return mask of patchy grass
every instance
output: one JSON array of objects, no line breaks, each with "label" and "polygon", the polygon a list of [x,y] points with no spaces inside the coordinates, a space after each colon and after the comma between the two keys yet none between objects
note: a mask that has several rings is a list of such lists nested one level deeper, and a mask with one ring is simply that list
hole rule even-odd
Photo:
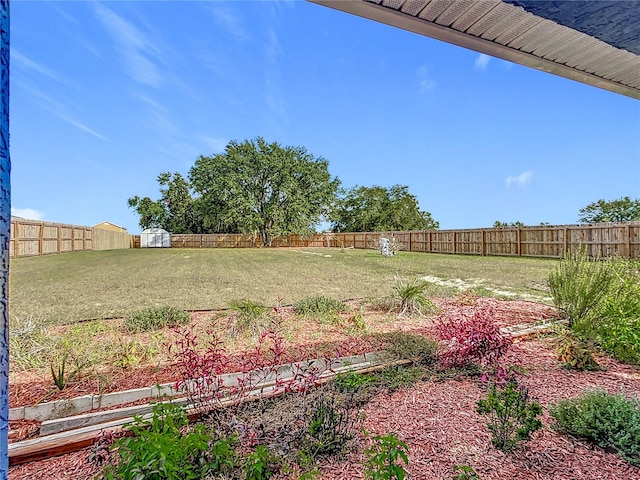
[{"label": "patchy grass", "polygon": [[[69,253],[61,255],[12,259],[10,275],[10,315],[23,319],[32,318],[44,323],[67,324],[83,319],[123,316],[133,311],[169,305],[184,309],[216,309],[228,307],[233,299],[246,298],[267,305],[289,304],[310,296],[328,296],[336,298],[380,298],[391,293],[396,275],[405,278],[428,275],[443,279],[482,280],[482,286],[519,293],[545,296],[534,286],[544,284],[551,268],[557,264],[557,260],[523,258],[459,256],[402,252],[392,257],[385,257],[372,250],[308,249],[143,249]],[[455,287],[434,285],[430,292],[434,295],[454,295],[460,291]]]}]

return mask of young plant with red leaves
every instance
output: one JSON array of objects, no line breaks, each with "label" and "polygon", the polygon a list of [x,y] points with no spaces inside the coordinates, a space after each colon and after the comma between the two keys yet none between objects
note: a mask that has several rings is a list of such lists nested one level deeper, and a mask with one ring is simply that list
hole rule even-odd
[{"label": "young plant with red leaves", "polygon": [[474,363],[484,367],[497,367],[499,360],[506,352],[512,344],[512,340],[510,336],[501,333],[499,328],[492,318],[493,310],[477,310],[471,315],[461,312],[459,316],[441,316],[435,327],[436,333],[440,340],[447,342],[446,350],[441,357],[442,364],[448,367],[464,367]]},{"label": "young plant with red leaves", "polygon": [[175,361],[175,366],[180,376],[179,380],[175,384],[175,390],[185,392],[194,407],[203,411],[218,403],[225,394],[221,374],[225,373],[229,362],[229,357],[222,342],[214,332],[207,330],[206,335],[209,339],[205,348],[201,349],[199,337],[194,331],[193,326],[177,331],[178,338],[171,347]]}]

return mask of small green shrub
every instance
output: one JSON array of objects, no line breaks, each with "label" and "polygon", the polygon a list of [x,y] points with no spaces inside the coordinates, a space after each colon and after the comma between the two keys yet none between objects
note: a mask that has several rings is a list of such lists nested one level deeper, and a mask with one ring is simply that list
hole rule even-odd
[{"label": "small green shrub", "polygon": [[595,347],[592,341],[587,340],[583,340],[577,337],[571,330],[564,329],[559,332],[556,342],[556,354],[565,367],[569,369],[580,370],[597,370],[601,368],[593,356]]},{"label": "small green shrub", "polygon": [[362,307],[352,313],[343,321],[343,325],[347,332],[354,334],[364,333],[367,329],[366,323],[364,319]]},{"label": "small green shrub", "polygon": [[257,335],[267,327],[269,323],[269,318],[268,316],[269,308],[263,305],[249,300],[235,300],[230,303],[230,308],[234,313],[233,322],[230,331],[232,335],[243,333],[248,331],[255,335]]},{"label": "small green shrub", "polygon": [[452,477],[452,480],[481,480],[477,473],[471,466],[465,465],[454,465],[454,472],[458,472]]},{"label": "small green shrub", "polygon": [[401,360],[410,360],[416,365],[432,365],[436,362],[438,344],[436,341],[420,335],[400,331],[396,331],[377,335],[384,345],[384,350],[392,359]]},{"label": "small green shrub", "polygon": [[612,263],[612,268],[615,274],[615,278],[610,292],[604,296],[601,316],[603,320],[597,334],[601,348],[615,356],[619,360],[630,363],[640,364],[640,261],[634,261],[618,259]]},{"label": "small green shrub", "polygon": [[423,315],[426,313],[434,312],[438,310],[437,308],[426,295],[425,292],[431,284],[425,280],[415,277],[409,280],[404,280],[396,276],[394,283],[394,289],[395,295],[400,304],[398,318],[406,315],[411,316],[415,314]]},{"label": "small green shrub", "polygon": [[631,464],[640,467],[640,400],[628,398],[622,394],[609,394],[599,390],[585,392],[577,397],[559,401],[556,405],[550,406],[549,411],[555,422],[554,428],[558,431],[588,440],[605,449],[612,449]]},{"label": "small green shrub", "polygon": [[350,393],[358,391],[361,387],[369,385],[375,381],[375,377],[371,375],[360,374],[352,371],[337,374],[335,380],[336,387],[339,392]]},{"label": "small green shrub", "polygon": [[126,316],[124,324],[126,329],[130,332],[135,333],[151,331],[167,327],[175,327],[189,323],[191,319],[190,314],[183,310],[173,307],[158,307],[137,311]]},{"label": "small green shrub", "polygon": [[306,297],[298,301],[293,304],[293,308],[296,314],[306,316],[311,316],[315,315],[324,316],[334,316],[340,313],[348,311],[348,307],[345,302],[330,297],[322,296]]},{"label": "small green shrub", "polygon": [[222,472],[225,468],[234,466],[234,452],[229,439],[220,439],[212,443],[211,434],[204,425],[200,424],[190,428],[186,411],[177,405],[160,403],[154,405],[152,416],[147,421],[137,416],[130,428],[133,435],[119,438],[114,442],[114,450],[119,458],[117,465],[107,468],[104,475],[106,479],[123,479],[127,480],[150,479],[158,480],[189,479],[199,479],[209,472],[214,473]]},{"label": "small green shrub", "polygon": [[392,432],[384,436],[380,435],[374,437],[374,442],[370,447],[365,450],[366,462],[365,479],[370,480],[402,480],[406,478],[408,474],[404,467],[408,465],[408,447],[406,443],[398,439],[399,438]]},{"label": "small green shrub", "polygon": [[246,457],[245,470],[245,480],[268,480],[274,474],[274,466],[276,463],[276,457],[271,453],[267,447],[263,445],[260,445],[256,447],[255,451]]},{"label": "small green shrub", "polygon": [[548,283],[555,306],[563,317],[569,320],[569,326],[579,332],[583,331],[588,334],[594,329],[593,322],[597,320],[600,312],[603,297],[609,292],[614,276],[609,261],[596,259],[589,257],[584,249],[577,249],[568,252],[548,277]]},{"label": "small green shrub", "polygon": [[487,426],[492,435],[492,442],[495,447],[507,453],[513,450],[519,442],[529,440],[532,433],[543,427],[542,423],[537,417],[542,414],[542,409],[538,403],[530,401],[528,391],[525,387],[518,385],[515,380],[511,380],[503,387],[499,387],[494,384],[490,387],[487,397],[477,402],[477,413],[490,417]]},{"label": "small green shrub", "polygon": [[313,401],[308,421],[308,426],[304,442],[303,449],[311,458],[339,453],[343,451],[354,436],[356,420],[348,405],[340,405],[335,396],[329,395],[319,395]]}]

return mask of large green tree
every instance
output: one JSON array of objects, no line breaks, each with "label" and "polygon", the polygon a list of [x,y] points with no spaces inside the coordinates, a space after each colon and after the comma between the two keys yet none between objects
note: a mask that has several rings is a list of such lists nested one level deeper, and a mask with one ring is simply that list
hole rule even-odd
[{"label": "large green tree", "polygon": [[433,219],[430,213],[419,209],[419,204],[416,197],[408,192],[408,186],[396,185],[389,188],[377,186],[370,187],[358,186],[343,192],[331,214],[332,228],[333,232],[364,232],[387,231],[428,230],[439,228],[439,223]]},{"label": "large green tree", "polygon": [[134,208],[140,217],[139,223],[142,228],[159,227],[173,233],[202,233],[202,220],[198,202],[192,197],[190,183],[179,173],[162,172],[157,178],[160,188],[161,199],[155,201],[148,197],[135,196],[128,199],[129,208]]},{"label": "large green tree", "polygon": [[259,137],[252,140],[246,140],[240,143],[233,141],[226,146],[224,153],[211,156],[200,156],[190,170],[189,177],[192,186],[197,195],[206,228],[221,231],[237,231],[259,234],[264,245],[271,245],[272,237],[292,233],[311,233],[327,212],[335,197],[340,182],[329,174],[327,160],[313,156],[303,147],[282,146],[277,143],[269,143]]},{"label": "large green tree", "polygon": [[621,222],[630,221],[640,221],[640,199],[632,200],[629,196],[607,202],[603,199],[591,203],[579,211],[579,221],[583,223]]}]

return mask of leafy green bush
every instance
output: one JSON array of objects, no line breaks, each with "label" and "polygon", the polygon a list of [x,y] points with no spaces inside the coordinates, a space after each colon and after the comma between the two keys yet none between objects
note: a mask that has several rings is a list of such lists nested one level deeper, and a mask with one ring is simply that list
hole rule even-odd
[{"label": "leafy green bush", "polygon": [[268,448],[263,445],[260,445],[256,447],[255,451],[247,456],[245,466],[245,480],[268,480],[273,475],[274,465],[276,462],[276,457],[270,452]]},{"label": "leafy green bush", "polygon": [[114,450],[119,458],[117,465],[107,468],[104,475],[106,479],[136,480],[141,479],[166,480],[181,479],[201,479],[209,472],[217,473],[233,466],[235,454],[229,439],[220,439],[212,443],[210,431],[201,423],[189,429],[189,421],[185,410],[174,404],[157,403],[153,407],[152,417],[146,420],[137,416],[130,429],[134,436],[119,437],[114,444]]},{"label": "leafy green bush", "polygon": [[173,307],[159,307],[142,310],[129,314],[125,319],[124,325],[127,330],[133,333],[143,332],[155,330],[167,327],[174,327],[189,323],[191,320],[190,314],[184,310]]},{"label": "leafy green bush", "polygon": [[560,313],[568,319],[570,327],[581,339],[590,342],[597,342],[602,349],[612,354],[620,360],[632,363],[640,363],[640,262],[617,258],[604,261],[590,258],[582,250],[569,253],[550,274],[548,282],[554,302]]},{"label": "leafy green bush", "polygon": [[605,449],[612,449],[631,464],[640,467],[640,400],[628,398],[621,394],[609,394],[599,390],[585,392],[577,397],[559,401],[556,405],[550,406],[549,411],[555,422],[554,428],[561,432],[586,439]]},{"label": "leafy green bush", "polygon": [[437,308],[426,295],[425,292],[431,284],[425,280],[416,277],[406,280],[396,277],[394,283],[394,290],[396,298],[399,300],[399,307],[400,311],[398,317],[406,316],[411,316],[415,314],[424,315],[425,313],[434,312],[438,310]]},{"label": "leafy green bush", "polygon": [[536,417],[542,414],[542,409],[538,403],[530,401],[528,390],[511,379],[504,387],[499,387],[494,384],[490,387],[487,397],[477,402],[477,412],[490,417],[487,426],[492,435],[492,442],[495,447],[507,453],[513,450],[519,442],[529,440],[532,433],[541,428],[543,423]]},{"label": "leafy green bush", "polygon": [[333,316],[348,311],[348,307],[345,302],[330,297],[322,296],[306,297],[298,301],[293,304],[293,308],[296,314],[307,316],[319,315],[322,316]]},{"label": "leafy green bush", "polygon": [[615,278],[608,294],[603,296],[602,315],[603,320],[598,331],[598,340],[602,348],[620,360],[631,363],[640,363],[640,261],[618,259],[611,263]]},{"label": "leafy green bush", "polygon": [[384,436],[380,435],[374,437],[374,443],[364,451],[367,458],[366,462],[365,479],[370,480],[402,480],[408,476],[408,472],[402,467],[408,465],[408,447],[406,443],[398,439],[399,438],[392,432]]}]

